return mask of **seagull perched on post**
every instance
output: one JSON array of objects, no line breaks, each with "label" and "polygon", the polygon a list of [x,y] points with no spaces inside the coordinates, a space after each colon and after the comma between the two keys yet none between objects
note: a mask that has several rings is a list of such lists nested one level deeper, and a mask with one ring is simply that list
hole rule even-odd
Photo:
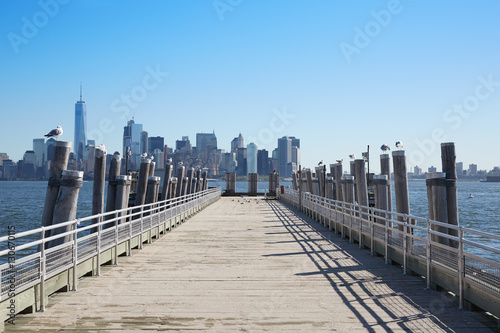
[{"label": "seagull perched on post", "polygon": [[399,141],[396,141],[395,145],[398,149],[402,149],[403,148],[403,144],[402,142],[398,140]]},{"label": "seagull perched on post", "polygon": [[318,163],[318,167],[319,166],[323,165],[323,160],[322,160]]},{"label": "seagull perched on post", "polygon": [[63,134],[63,130],[61,126],[57,126],[57,128],[56,129],[52,129],[50,132],[45,135],[45,137],[55,137],[57,141],[57,139],[58,137]]},{"label": "seagull perched on post", "polygon": [[343,163],[343,159],[340,159],[336,160],[336,162],[342,164]]},{"label": "seagull perched on post", "polygon": [[172,158],[168,158],[167,160],[167,164],[170,165],[172,162]]},{"label": "seagull perched on post", "polygon": [[354,160],[355,158],[355,154],[351,154],[349,155],[350,159]]},{"label": "seagull perched on post", "polygon": [[385,144],[384,144],[379,148],[384,152],[388,151],[386,150],[391,150],[389,145]]}]

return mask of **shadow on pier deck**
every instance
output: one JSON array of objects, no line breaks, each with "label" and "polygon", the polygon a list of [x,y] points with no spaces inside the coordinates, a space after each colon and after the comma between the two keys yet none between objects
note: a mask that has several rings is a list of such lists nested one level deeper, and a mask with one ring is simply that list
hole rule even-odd
[{"label": "shadow on pier deck", "polygon": [[62,330],[86,332],[194,330],[223,332],[246,331],[258,332],[269,331],[303,332],[335,331],[423,331],[485,332],[490,330],[477,320],[483,318],[471,312],[458,310],[448,294],[426,289],[421,278],[404,275],[399,267],[384,264],[383,260],[337,236],[307,217],[278,201],[267,201],[260,198],[228,198],[219,200],[164,237],[120,260],[118,266],[106,266],[99,277],[87,277],[80,280],[78,292],[57,293],[50,298],[47,311],[18,316],[15,326],[6,324],[6,332],[29,331],[51,332]]}]

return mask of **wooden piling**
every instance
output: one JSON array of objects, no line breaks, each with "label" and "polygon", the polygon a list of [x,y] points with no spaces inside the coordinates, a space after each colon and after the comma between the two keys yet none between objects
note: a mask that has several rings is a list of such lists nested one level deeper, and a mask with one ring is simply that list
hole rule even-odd
[{"label": "wooden piling", "polygon": [[[446,173],[442,172],[426,173],[426,182],[428,194],[428,199],[431,198],[428,204],[429,208],[429,215],[433,220],[446,223],[448,219],[447,202]],[[450,245],[449,241],[450,240],[442,236],[432,235],[431,239],[445,245]],[[433,225],[431,229],[448,235],[448,228],[440,226]]]},{"label": "wooden piling", "polygon": [[308,192],[312,194],[314,194],[313,183],[312,171],[310,169],[306,169],[305,171],[306,175],[307,187],[306,192]]},{"label": "wooden piling", "polygon": [[[76,218],[77,207],[79,191],[83,182],[83,171],[65,170],[62,173],[61,183],[58,196],[55,204],[52,225],[57,225],[57,224],[73,220]],[[67,235],[48,242],[48,248],[50,248],[73,240],[72,235]],[[70,225],[59,228],[52,229],[50,235],[53,236],[73,230],[74,225]]]},{"label": "wooden piling", "polygon": [[114,211],[116,209],[115,207],[117,191],[117,185],[116,181],[118,176],[120,175],[121,163],[121,157],[119,153],[115,152],[111,161],[109,170],[108,179],[108,186],[106,202],[106,212]]},{"label": "wooden piling", "polygon": [[[127,175],[120,175],[116,177],[116,190],[115,201],[114,206],[116,210],[120,210],[128,207],[129,196],[131,180],[131,176]],[[125,219],[120,219],[118,223],[125,223]],[[118,214],[122,216],[126,215],[126,211]],[[114,225],[117,223],[113,223],[112,227]],[[111,226],[106,225],[107,228]]]},{"label": "wooden piling", "polygon": [[342,176],[341,181],[343,185],[344,201],[348,203],[354,203],[355,199],[354,182],[354,176],[348,175]]},{"label": "wooden piling", "polygon": [[[455,226],[459,226],[458,204],[457,197],[457,181],[456,162],[455,143],[453,142],[441,143],[442,170],[446,175],[447,211],[448,219],[447,223]],[[448,229],[448,233],[452,236],[458,237],[458,230]],[[450,246],[458,248],[458,242],[454,240],[450,240]]]},{"label": "wooden piling", "polygon": [[333,177],[329,176],[326,179],[325,190],[326,188],[325,194],[326,198],[330,199],[334,199],[334,184]]},{"label": "wooden piling", "polygon": [[151,162],[151,160],[146,158],[142,158],[142,159],[139,172],[139,177],[136,191],[135,206],[140,206],[144,204],[145,202],[148,182],[149,174],[149,169]]},{"label": "wooden piling", "polygon": [[[92,207],[92,215],[100,214],[104,212],[104,192],[105,186],[106,164],[106,157],[107,151],[101,148],[96,148],[95,151],[94,174],[93,188]],[[100,222],[96,218],[92,223],[96,224],[96,223]],[[93,228],[90,232],[97,232],[97,228]]]},{"label": "wooden piling", "polygon": [[182,191],[181,195],[183,196],[187,195],[188,191],[189,179],[187,176],[184,176],[183,179],[182,187]]},{"label": "wooden piling", "polygon": [[208,189],[208,173],[207,171],[203,171],[202,174],[202,180],[201,178],[202,185],[202,189],[203,191]]},{"label": "wooden piling", "polygon": [[334,172],[333,177],[334,175],[335,185],[335,192],[336,200],[341,201],[345,201],[344,199],[343,186],[342,187],[343,168],[342,163],[335,163],[334,165],[333,163]]},{"label": "wooden piling", "polygon": [[226,173],[226,193],[230,194],[234,194],[236,191],[235,192],[236,182],[236,174],[234,173]]},{"label": "wooden piling", "polygon": [[197,181],[196,177],[193,177],[191,180],[191,193],[196,193],[197,191]]},{"label": "wooden piling", "polygon": [[392,211],[393,207],[392,200],[392,189],[391,180],[390,159],[390,155],[388,154],[381,154],[380,156],[380,160],[381,174],[387,176],[388,186],[387,192],[388,194],[388,205],[387,209],[388,211]]},{"label": "wooden piling", "polygon": [[[51,226],[52,224],[54,213],[54,209],[61,184],[62,174],[67,167],[72,143],[65,141],[56,141],[55,146],[53,159],[51,165],[49,178],[46,192],[44,208],[42,218],[42,226]],[[46,232],[46,237],[51,233]]]},{"label": "wooden piling", "polygon": [[162,195],[161,199],[162,201],[168,199],[170,199],[170,182],[172,175],[173,171],[173,167],[170,163],[165,166],[165,171],[163,180],[162,191]]},{"label": "wooden piling", "polygon": [[258,174],[256,173],[249,173],[248,176],[248,193],[251,194],[257,194],[258,190]]},{"label": "wooden piling", "polygon": [[176,197],[177,189],[177,185],[178,181],[176,177],[172,177],[170,181],[170,197],[171,199]]},{"label": "wooden piling", "polygon": [[298,180],[297,173],[293,172],[292,175],[292,189],[294,190],[298,190]]},{"label": "wooden piling", "polygon": [[187,184],[187,189],[186,193],[189,194],[193,193],[192,186],[192,180],[194,176],[194,168],[190,167],[189,167],[187,171],[187,175],[188,179]]},{"label": "wooden piling", "polygon": [[202,190],[202,186],[201,182],[202,178],[202,171],[200,170],[196,170],[196,172],[197,186],[196,184],[197,192],[203,191]]},{"label": "wooden piling", "polygon": [[177,182],[176,197],[182,196],[183,190],[183,183],[185,172],[185,167],[182,165],[181,165],[177,167]]},{"label": "wooden piling", "polygon": [[[382,175],[375,175],[373,180],[373,184],[375,188],[375,208],[387,211],[389,202],[388,188],[388,179],[387,175],[380,174]],[[379,223],[385,224],[386,213],[382,212],[375,213],[382,218],[375,220]]]},{"label": "wooden piling", "polygon": [[323,197],[325,197],[326,184],[325,183],[325,176],[326,178],[325,170],[324,166],[318,166],[320,167],[316,167],[316,173],[319,183],[319,195]]},{"label": "wooden piling", "polygon": [[151,160],[150,164],[148,176],[148,178],[151,177],[155,176],[154,175],[156,162],[152,161]]},{"label": "wooden piling", "polygon": [[157,202],[158,189],[159,187],[160,181],[160,177],[154,176],[150,176],[148,179],[148,183],[145,204],[149,204]]},{"label": "wooden piling", "polygon": [[369,206],[368,197],[367,182],[365,164],[365,159],[356,159],[354,162],[354,169],[355,175],[356,188],[357,204],[364,206]]},{"label": "wooden piling", "polygon": [[[407,172],[405,152],[404,150],[398,150],[392,152],[393,159],[394,181],[395,188],[396,206],[396,212],[403,214],[410,214],[410,212],[408,186]],[[398,230],[404,230],[404,227],[402,225],[398,225]],[[403,222],[403,218],[399,215],[397,220]]]}]

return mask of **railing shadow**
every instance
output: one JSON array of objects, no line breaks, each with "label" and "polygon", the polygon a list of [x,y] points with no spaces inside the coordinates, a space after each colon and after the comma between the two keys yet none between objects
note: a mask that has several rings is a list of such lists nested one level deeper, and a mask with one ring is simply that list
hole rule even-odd
[{"label": "railing shadow", "polygon": [[[431,325],[449,331],[455,328],[464,329],[463,323],[456,323],[456,316],[448,316],[449,310],[458,311],[455,304],[451,301],[444,298],[439,292],[425,289],[425,282],[419,277],[404,275],[402,269],[384,264],[383,259],[370,256],[368,253],[342,239],[297,210],[276,201],[268,201],[268,204],[287,231],[315,266],[317,271],[297,273],[302,276],[321,275],[328,281],[333,289],[352,313],[369,332],[373,332],[382,330],[393,331],[396,325],[401,329],[406,331],[418,329],[423,330],[432,329]],[[300,253],[295,252],[286,254],[273,254],[268,256],[296,255]]]}]

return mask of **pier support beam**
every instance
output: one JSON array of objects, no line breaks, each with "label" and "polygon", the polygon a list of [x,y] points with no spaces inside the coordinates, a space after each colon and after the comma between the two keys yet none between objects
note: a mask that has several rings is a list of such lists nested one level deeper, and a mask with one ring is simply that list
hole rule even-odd
[{"label": "pier support beam", "polygon": [[[446,188],[448,224],[455,226],[459,226],[458,206],[457,195],[457,178],[456,165],[455,142],[441,143],[441,149],[442,167],[443,171],[446,175]],[[458,231],[453,229],[448,229],[448,233],[452,236],[458,237]],[[454,240],[450,240],[450,246],[458,248],[458,242]]]},{"label": "pier support beam", "polygon": [[[403,214],[410,214],[410,212],[408,186],[407,172],[405,150],[400,150],[392,152],[393,158],[394,180],[395,189],[396,205],[396,212]],[[403,222],[403,218],[398,215],[398,221]],[[398,229],[400,230],[404,230],[403,226],[399,224]]]},{"label": "pier support beam", "polygon": [[[93,188],[92,207],[92,215],[100,214],[104,212],[104,194],[105,186],[106,164],[106,156],[107,152],[102,148],[96,148],[95,151],[94,174]],[[97,228],[93,228],[90,232],[97,232]],[[92,222],[95,224],[99,222],[97,218]]]},{"label": "pier support beam", "polygon": [[151,165],[151,160],[146,158],[142,158],[141,164],[140,166],[139,177],[137,186],[135,202],[135,206],[140,206],[144,204],[145,202],[149,173],[150,163]]},{"label": "pier support beam", "polygon": [[235,192],[236,182],[236,174],[234,173],[226,173],[226,193],[230,194],[234,194],[236,191]]},{"label": "pier support beam", "polygon": [[106,212],[115,211],[115,206],[117,186],[116,182],[117,178],[120,174],[121,162],[121,157],[119,153],[115,152],[111,161],[110,164],[108,179],[108,186],[106,202]]}]

